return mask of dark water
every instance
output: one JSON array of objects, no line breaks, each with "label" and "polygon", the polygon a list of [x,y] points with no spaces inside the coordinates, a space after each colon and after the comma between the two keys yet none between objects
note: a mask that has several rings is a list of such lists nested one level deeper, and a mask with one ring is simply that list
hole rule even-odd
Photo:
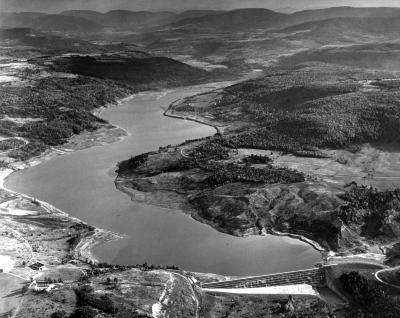
[{"label": "dark water", "polygon": [[6,181],[7,188],[47,201],[60,209],[93,225],[127,235],[125,239],[96,247],[94,253],[104,261],[122,264],[150,263],[155,264],[174,264],[186,270],[217,273],[231,275],[249,275],[270,273],[311,267],[320,260],[320,254],[304,243],[292,239],[272,236],[244,238],[238,238],[220,233],[208,226],[195,221],[180,211],[142,205],[131,201],[129,197],[116,189],[114,183],[116,163],[131,156],[156,149],[160,146],[179,143],[185,140],[210,135],[216,133],[212,128],[192,122],[169,118],[162,115],[162,107],[166,107],[174,100],[210,89],[206,85],[154,93],[143,93],[117,107],[105,110],[101,116],[112,123],[120,126],[129,132],[129,136],[117,143],[96,147],[57,157],[31,168],[12,174]]}]

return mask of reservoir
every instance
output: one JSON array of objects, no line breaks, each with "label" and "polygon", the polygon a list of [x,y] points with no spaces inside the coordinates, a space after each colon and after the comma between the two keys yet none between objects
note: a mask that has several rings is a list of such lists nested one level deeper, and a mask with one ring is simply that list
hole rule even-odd
[{"label": "reservoir", "polygon": [[162,91],[141,93],[115,107],[109,108],[101,112],[100,116],[111,123],[119,126],[128,132],[128,136],[115,143],[89,148],[53,158],[38,165],[12,174],[6,181],[5,186],[9,189],[46,201],[71,215],[100,228],[123,234],[126,238],[95,247],[94,254],[102,261],[121,264],[141,264],[145,262],[152,264],[176,265],[185,270],[216,273],[227,275],[255,275],[309,268],[321,260],[321,254],[308,245],[292,238],[270,236],[254,236],[246,238],[240,238],[221,233],[208,226],[194,220],[189,216],[180,211],[145,205],[131,201],[130,197],[116,189],[114,184],[116,164],[133,156],[157,149],[161,146],[180,143],[186,140],[212,135],[216,131],[211,127],[188,121],[170,118],[163,116],[163,109],[175,100],[212,89],[214,84],[209,84]]}]

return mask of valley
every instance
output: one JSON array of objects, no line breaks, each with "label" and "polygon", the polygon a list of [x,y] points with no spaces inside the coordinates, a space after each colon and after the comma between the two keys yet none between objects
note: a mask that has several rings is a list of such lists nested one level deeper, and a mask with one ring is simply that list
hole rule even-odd
[{"label": "valley", "polygon": [[[0,292],[0,316],[25,317],[350,317],[397,317],[398,311],[397,273],[400,229],[399,119],[398,8],[355,8],[339,7],[303,11],[287,14],[264,9],[166,11],[154,12],[70,10],[55,14],[27,12],[0,14],[0,158],[2,187],[0,192],[0,269],[4,270],[0,279],[7,282]],[[259,281],[264,275],[301,270],[322,273],[324,278],[316,285],[305,275],[305,284],[288,280],[276,289]],[[231,292],[232,280],[250,275],[254,282]]]}]

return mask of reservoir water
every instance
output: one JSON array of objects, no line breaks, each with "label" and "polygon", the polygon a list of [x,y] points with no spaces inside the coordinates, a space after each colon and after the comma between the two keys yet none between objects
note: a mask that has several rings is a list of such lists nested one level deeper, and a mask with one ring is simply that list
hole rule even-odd
[{"label": "reservoir water", "polygon": [[321,259],[321,255],[310,246],[300,241],[284,237],[266,236],[256,236],[245,238],[239,238],[220,233],[209,226],[198,222],[180,211],[139,204],[131,201],[129,196],[117,190],[114,185],[116,163],[138,154],[156,149],[160,146],[179,143],[185,140],[211,135],[215,133],[213,128],[193,122],[165,117],[161,108],[180,98],[210,90],[210,85],[202,85],[158,92],[145,92],[125,101],[118,107],[112,107],[103,111],[101,117],[126,130],[130,135],[119,142],[95,147],[56,157],[31,168],[13,173],[6,181],[5,186],[10,189],[48,202],[71,215],[98,227],[127,235],[126,238],[95,247],[94,252],[102,261],[121,264],[134,264],[147,262],[153,264],[176,265],[185,270],[216,273],[228,275],[248,275],[265,274],[307,268],[311,267]]}]

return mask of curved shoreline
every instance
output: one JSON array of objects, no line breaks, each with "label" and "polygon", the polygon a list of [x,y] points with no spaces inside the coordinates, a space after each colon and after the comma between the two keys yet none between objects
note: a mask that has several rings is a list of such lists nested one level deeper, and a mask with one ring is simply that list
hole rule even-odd
[{"label": "curved shoreline", "polygon": [[[71,137],[65,145],[59,148],[53,147],[49,148],[43,153],[24,162],[16,162],[10,163],[9,167],[4,169],[0,169],[0,188],[10,193],[29,200],[36,203],[43,208],[50,214],[56,215],[83,224],[90,226],[94,228],[94,232],[82,237],[76,246],[73,251],[74,258],[85,262],[89,261],[95,263],[99,262],[98,258],[94,255],[92,251],[94,247],[111,241],[120,239],[125,237],[121,234],[95,227],[90,224],[70,215],[67,213],[46,202],[19,192],[14,191],[4,186],[7,179],[12,173],[30,168],[39,165],[44,162],[59,156],[94,147],[108,144],[120,141],[129,135],[121,126],[108,123],[94,132],[95,136],[100,138],[103,129],[110,139],[105,142],[96,140],[85,135],[86,132]],[[100,107],[93,110],[92,114],[101,119],[100,113],[104,110],[114,106],[117,107],[123,102],[132,98],[138,94],[131,94],[105,106]],[[65,146],[73,142],[82,143],[84,145],[69,148]],[[87,141],[92,141],[88,146],[84,144]],[[114,135],[110,132],[114,130]]]},{"label": "curved shoreline", "polygon": [[[322,254],[323,253],[335,253],[322,247],[319,243],[301,235],[289,233],[285,233],[281,232],[271,229],[269,234],[276,236],[287,237],[295,239],[305,243],[309,245],[314,249]],[[201,119],[195,118],[191,116],[180,115],[176,114],[172,114],[173,108],[176,102],[180,101],[182,99],[174,101],[170,104],[168,108],[164,112],[164,116],[177,119],[194,121],[195,122],[212,127],[218,132],[216,133],[221,133],[220,128],[216,125]],[[202,223],[207,224],[211,226],[210,224],[192,216],[193,218]],[[124,191],[127,192],[129,191]]]},{"label": "curved shoreline", "polygon": [[[92,251],[95,246],[103,244],[112,240],[123,238],[123,236],[119,234],[95,228],[95,232],[89,236],[83,237],[76,247],[75,252],[76,256],[81,256],[94,262],[97,262],[98,260]],[[41,156],[33,158],[25,163],[21,163],[17,169],[11,170],[2,178],[1,183],[13,172],[17,170],[26,169],[42,162],[67,153],[96,146],[96,143],[79,149],[61,149],[53,148],[47,151]],[[163,115],[171,118],[188,120],[212,127],[218,132],[221,132],[217,126],[200,119],[172,114],[170,113],[175,101],[169,105],[168,109],[163,112]],[[299,240],[309,245],[319,252],[326,251],[320,247],[318,243],[312,241],[306,238],[288,233],[267,233],[277,236],[284,236]],[[119,100],[115,103],[111,103],[106,106],[96,108],[93,112],[95,115],[101,118],[101,112],[110,107],[117,107],[122,103],[138,94],[133,94]],[[51,208],[52,211],[57,211],[65,217],[76,220],[87,225],[87,223],[75,218],[45,202],[40,201],[41,203]],[[20,193],[15,192],[4,187],[4,189],[10,192],[16,193],[24,197],[36,200],[35,199]],[[119,136],[118,140],[111,141],[108,143],[113,143],[126,137],[126,136]],[[112,123],[107,123],[111,126],[123,130],[122,128]],[[71,137],[85,138],[82,134]],[[193,218],[202,223],[206,223],[197,218]],[[212,90],[216,87],[208,87]],[[124,130],[125,134],[128,133]]]},{"label": "curved shoreline", "polygon": [[169,106],[163,113],[164,116],[176,119],[187,120],[191,121],[208,126],[213,128],[218,132],[216,133],[221,133],[221,131],[219,127],[217,126],[200,119],[195,118],[192,116],[187,116],[174,114],[172,113],[173,111],[174,103],[181,100],[182,99],[180,99],[171,103]]},{"label": "curved shoreline", "polygon": [[[46,202],[30,196],[9,189],[4,186],[5,181],[10,175],[19,170],[8,169],[0,170],[0,189],[2,189],[21,198],[34,202],[48,213],[55,217],[66,218],[71,221],[93,227],[94,229],[93,233],[89,233],[85,236],[81,238],[79,242],[76,246],[73,251],[74,258],[86,262],[98,263],[99,261],[96,256],[92,253],[92,249],[97,245],[106,243],[113,240],[117,240],[123,238],[123,235],[95,227],[83,221],[78,218],[74,217],[50,204]],[[34,166],[31,166],[26,166],[24,169]]]},{"label": "curved shoreline", "polygon": [[[59,156],[94,147],[118,142],[131,135],[127,131],[118,125],[107,121],[107,123],[94,132],[96,138],[101,135],[103,129],[110,139],[105,142],[97,139],[92,136],[87,136],[88,132],[85,131],[80,134],[71,136],[65,145],[58,147],[51,147],[38,156],[33,157],[24,162],[14,162],[10,163],[8,168],[0,169],[0,188],[8,192],[37,203],[51,214],[72,220],[82,224],[88,225],[94,227],[94,232],[86,236],[82,237],[73,252],[75,258],[85,262],[89,261],[97,264],[100,260],[94,255],[93,250],[96,246],[124,238],[124,235],[101,229],[70,215],[63,211],[48,203],[22,193],[14,191],[5,187],[5,183],[7,179],[12,173],[33,167]],[[123,103],[142,93],[157,92],[160,91],[146,91],[128,95],[104,106],[99,107],[92,110],[93,115],[102,119],[101,114],[103,111],[112,107],[118,107]],[[200,84],[194,86],[199,86],[208,85],[210,90],[217,89],[213,85],[223,84],[224,87],[230,83],[222,82],[212,83]],[[67,145],[75,143],[77,144],[70,147]],[[206,123],[198,121],[198,123],[207,125]],[[118,132],[112,135],[112,130]],[[90,140],[90,144],[84,144]],[[79,146],[81,142],[84,146]],[[218,131],[216,127],[209,125],[213,127]],[[119,129],[122,133],[118,133]],[[172,89],[165,89],[169,91]]]},{"label": "curved shoreline", "polygon": [[332,251],[327,250],[324,248],[318,243],[302,235],[295,234],[282,232],[277,231],[274,229],[270,229],[271,233],[270,234],[277,236],[281,236],[293,238],[308,244],[313,247],[313,248],[319,252],[324,253],[322,252],[329,253],[335,253]]},{"label": "curved shoreline", "polygon": [[[209,226],[221,233],[232,235],[236,237],[240,237],[261,236],[272,235],[278,237],[286,237],[300,241],[309,245],[315,250],[321,253],[329,253],[332,258],[335,252],[324,249],[319,243],[299,234],[285,233],[270,228],[267,232],[264,228],[260,234],[258,228],[254,228],[250,229],[243,233],[238,232],[234,235],[216,224],[210,221],[205,220],[198,216],[195,212],[188,210],[181,209],[181,212],[187,214],[193,219],[198,222]],[[123,184],[124,178],[117,176],[114,182],[118,190],[124,193],[130,197],[133,202],[134,200],[134,196],[130,190],[126,188]],[[133,192],[137,190],[132,189]]]}]

